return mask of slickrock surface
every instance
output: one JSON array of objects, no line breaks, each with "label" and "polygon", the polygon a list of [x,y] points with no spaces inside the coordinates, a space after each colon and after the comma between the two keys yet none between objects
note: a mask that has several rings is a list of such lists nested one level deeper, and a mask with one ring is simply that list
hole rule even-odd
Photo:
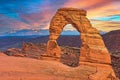
[{"label": "slickrock surface", "polygon": [[3,53],[0,53],[0,79],[3,80],[116,80],[112,71],[112,70],[111,66],[107,65],[98,64],[92,63],[80,63],[82,64],[78,67],[73,68],[62,64],[62,63],[55,61],[38,60],[29,58],[13,57],[12,57],[1,55]]}]

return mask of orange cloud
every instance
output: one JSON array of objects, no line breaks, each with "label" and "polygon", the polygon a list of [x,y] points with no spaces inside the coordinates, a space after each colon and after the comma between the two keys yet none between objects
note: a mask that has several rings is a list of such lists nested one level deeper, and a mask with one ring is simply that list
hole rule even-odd
[{"label": "orange cloud", "polygon": [[35,13],[22,15],[21,16],[24,21],[32,26],[34,26],[34,28],[38,27],[42,27],[40,28],[47,26],[46,23],[47,25],[49,21],[50,23],[50,20],[52,16],[51,16],[53,12],[50,10],[46,10],[44,11]]},{"label": "orange cloud", "polygon": [[120,10],[117,9],[120,9],[120,5],[118,3],[116,6],[115,1],[116,0],[68,0],[68,2],[67,2],[62,6],[65,7],[72,7],[76,8],[83,9],[87,10],[88,14],[88,17],[91,18],[94,16],[96,17],[108,15],[110,14],[110,15],[115,13],[119,13],[120,11]]},{"label": "orange cloud", "polygon": [[[118,0],[67,0],[69,1],[65,3],[63,7],[72,7],[76,8],[83,9],[87,10],[87,16],[89,19],[93,19],[98,18],[109,16],[116,15],[120,14],[120,1]],[[120,29],[120,22],[105,21],[95,20],[91,20],[92,25],[98,29],[98,30],[109,31],[113,30]]]},{"label": "orange cloud", "polygon": [[114,0],[68,0],[68,2],[67,2],[62,6],[65,7],[71,7],[78,8],[87,9],[87,10],[91,8],[95,8],[95,6],[99,6],[103,5],[107,3],[111,3],[109,2]]},{"label": "orange cloud", "polygon": [[87,15],[88,18],[101,17],[111,15],[115,15],[120,13],[120,10],[116,9],[119,7],[120,9],[120,5],[116,5],[111,3],[100,7],[89,10],[88,11],[88,17]]},{"label": "orange cloud", "polygon": [[120,27],[118,26],[120,26],[120,22],[118,22],[106,21],[92,20],[93,27],[98,28],[96,29],[108,32],[114,30],[118,30],[119,29],[120,31]]}]

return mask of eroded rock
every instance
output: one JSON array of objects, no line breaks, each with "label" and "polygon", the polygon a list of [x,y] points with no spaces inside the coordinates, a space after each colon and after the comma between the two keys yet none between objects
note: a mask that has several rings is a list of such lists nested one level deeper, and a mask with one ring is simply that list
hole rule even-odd
[{"label": "eroded rock", "polygon": [[[117,79],[112,68],[110,64],[111,64],[111,60],[110,55],[104,43],[102,38],[99,33],[97,29],[93,28],[90,22],[86,17],[86,12],[85,10],[81,10],[73,8],[60,8],[53,17],[51,21],[49,30],[50,32],[49,40],[47,44],[47,54],[45,55],[49,55],[51,57],[56,57],[60,58],[62,52],[61,51],[58,45],[56,40],[57,40],[63,30],[64,26],[68,24],[72,24],[74,28],[76,28],[77,31],[81,33],[80,37],[82,42],[82,45],[80,49],[80,54],[79,63],[81,68],[83,68],[84,69],[80,69],[83,70],[85,69],[86,71],[82,71],[85,73],[87,71],[92,73],[88,74],[88,76],[82,75],[85,76],[84,79],[85,80],[117,80]],[[92,68],[94,69],[89,69],[89,67],[89,65]],[[83,73],[80,71],[79,71],[81,74]],[[84,68],[86,67],[88,67],[87,69]]]},{"label": "eroded rock", "polygon": [[49,40],[47,46],[47,55],[56,56],[56,57],[60,57],[61,56],[60,52],[61,53],[60,49],[56,41],[60,35],[65,25],[70,24],[72,24],[74,28],[75,27],[77,31],[81,33],[82,46],[80,50],[80,62],[84,62],[82,61],[89,62],[102,63],[111,64],[111,61],[109,53],[105,46],[101,36],[100,35],[97,29],[93,28],[90,22],[86,17],[86,12],[85,10],[81,10],[73,8],[60,8],[53,17],[51,21],[49,30],[50,32]]},{"label": "eroded rock", "polygon": [[41,48],[43,47],[44,49],[44,45],[40,45],[40,49],[39,46],[36,45],[32,43],[26,43],[28,42],[24,43],[23,42],[22,49],[16,48],[11,48],[4,52],[6,54],[10,56],[24,57],[36,58],[39,59],[41,54],[44,54],[46,52]]},{"label": "eroded rock", "polygon": [[22,53],[22,50],[18,48],[11,48],[7,50],[8,51],[3,52],[9,56],[11,56],[22,57],[26,56]]}]

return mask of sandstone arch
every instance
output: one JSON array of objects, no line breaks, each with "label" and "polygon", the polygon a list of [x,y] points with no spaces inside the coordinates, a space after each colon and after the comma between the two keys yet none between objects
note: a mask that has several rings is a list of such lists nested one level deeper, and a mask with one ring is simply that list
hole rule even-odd
[{"label": "sandstone arch", "polygon": [[61,33],[65,25],[70,24],[72,24],[74,28],[76,28],[77,31],[81,33],[81,37],[80,35],[82,41],[82,45],[80,51],[80,62],[85,62],[89,61],[87,62],[103,63],[111,64],[111,61],[109,53],[105,46],[101,36],[99,34],[98,30],[92,27],[91,23],[90,22],[86,17],[86,12],[85,10],[81,10],[73,8],[60,8],[53,17],[51,21],[49,30],[50,34],[48,43],[47,44],[47,55],[54,57],[58,57],[59,59],[61,52],[56,40],[57,40]]}]

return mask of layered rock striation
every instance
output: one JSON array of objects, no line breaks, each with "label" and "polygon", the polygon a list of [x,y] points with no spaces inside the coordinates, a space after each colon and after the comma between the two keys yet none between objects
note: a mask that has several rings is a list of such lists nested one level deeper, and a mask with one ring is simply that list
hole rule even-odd
[{"label": "layered rock striation", "polygon": [[56,40],[57,40],[63,30],[64,26],[68,24],[72,24],[73,26],[74,27],[75,27],[77,31],[81,33],[81,36],[80,37],[82,41],[82,45],[80,51],[80,62],[89,62],[102,63],[111,64],[111,61],[109,53],[105,46],[101,36],[100,35],[97,29],[93,28],[90,22],[86,17],[86,12],[85,10],[81,10],[73,8],[60,8],[53,17],[51,21],[49,30],[50,32],[49,40],[47,44],[47,54],[51,56],[53,56],[60,57],[61,53],[61,51],[58,45]]}]

